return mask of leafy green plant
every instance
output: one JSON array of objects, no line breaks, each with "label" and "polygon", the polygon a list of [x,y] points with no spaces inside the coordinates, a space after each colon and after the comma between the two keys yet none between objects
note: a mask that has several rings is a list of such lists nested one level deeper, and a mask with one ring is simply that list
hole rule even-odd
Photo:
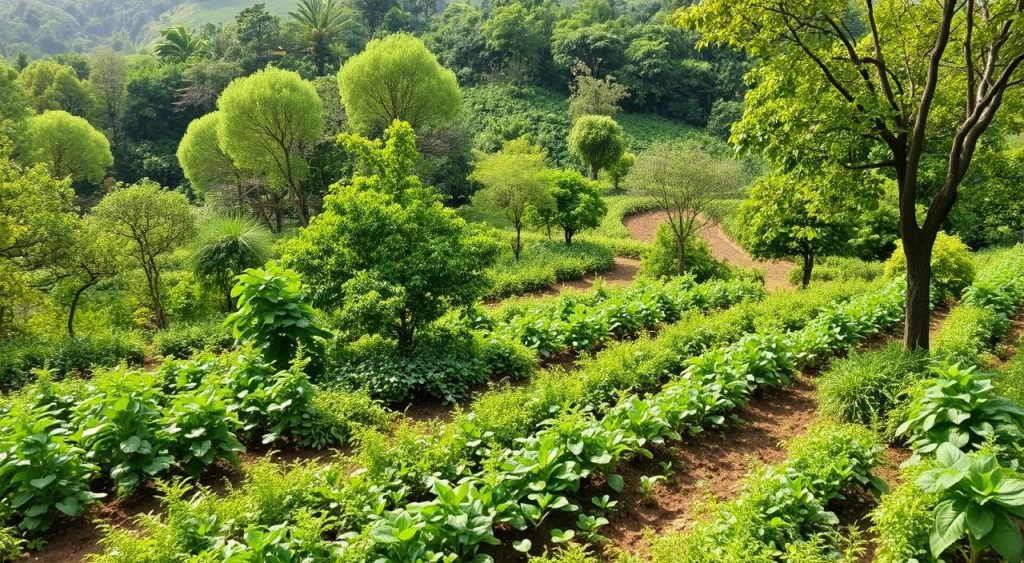
[{"label": "leafy green plant", "polygon": [[[950,299],[959,298],[964,289],[972,283],[976,272],[969,249],[957,236],[939,232],[935,240],[931,256],[931,285],[936,294],[934,298],[940,302]],[[895,251],[885,264],[885,276],[889,278],[904,277],[906,272],[906,261],[901,240],[897,240]]]},{"label": "leafy green plant", "polygon": [[1023,541],[1021,529],[1024,518],[1024,479],[1011,477],[992,454],[983,452],[965,454],[955,444],[945,443],[936,449],[936,467],[922,474],[916,482],[925,492],[939,495],[939,501],[934,510],[935,519],[929,542],[932,555],[939,558],[952,545],[966,535],[969,541],[971,561],[979,561],[982,554],[991,547],[1006,561],[1021,561]]},{"label": "leafy green plant", "polygon": [[908,419],[899,426],[897,433],[908,437],[917,456],[936,452],[941,445],[948,443],[964,450],[976,449],[988,440],[1013,448],[1019,448],[1023,438],[1024,409],[997,395],[989,379],[978,376],[973,368],[963,368],[958,365],[939,364],[933,368],[936,377],[932,383],[911,406]]},{"label": "leafy green plant", "polygon": [[649,503],[653,501],[653,494],[658,483],[666,479],[665,475],[657,475],[649,476],[645,475],[640,477],[639,490],[642,498],[645,502]]},{"label": "leafy green plant", "polygon": [[47,530],[59,513],[72,517],[81,515],[87,507],[106,495],[90,491],[89,483],[100,468],[86,460],[85,451],[68,441],[69,431],[44,408],[37,408],[7,416],[1,423],[0,452],[0,494],[7,508],[21,516],[18,526],[24,530],[35,533]]},{"label": "leafy green plant", "polygon": [[296,356],[299,346],[311,354],[321,349],[317,337],[326,337],[331,334],[318,326],[316,313],[311,305],[297,273],[271,260],[263,269],[248,269],[239,276],[230,296],[238,299],[238,310],[227,317],[226,323],[233,327],[236,339],[260,351],[265,359],[280,369],[285,369]]},{"label": "leafy green plant", "polygon": [[131,493],[146,477],[156,476],[171,466],[173,460],[158,430],[160,426],[159,394],[154,375],[118,369],[102,375],[90,388],[90,394],[78,405],[74,422],[78,429],[73,438],[87,451],[87,458],[97,463],[106,470],[119,494]]},{"label": "leafy green plant", "polygon": [[179,465],[191,476],[196,476],[219,459],[225,459],[235,465],[239,463],[237,453],[245,450],[234,434],[241,426],[236,413],[230,411],[215,388],[205,388],[198,391],[176,395],[165,409],[159,423],[161,439],[167,444],[168,451]]},{"label": "leafy green plant", "polygon": [[247,361],[243,360],[235,363],[226,375],[226,383],[236,403],[235,409],[242,424],[242,435],[251,439],[260,434],[262,444],[271,443],[290,433],[300,434],[313,416],[311,403],[315,390],[303,371],[303,361],[298,361],[288,370],[277,370],[271,365],[256,361]]}]

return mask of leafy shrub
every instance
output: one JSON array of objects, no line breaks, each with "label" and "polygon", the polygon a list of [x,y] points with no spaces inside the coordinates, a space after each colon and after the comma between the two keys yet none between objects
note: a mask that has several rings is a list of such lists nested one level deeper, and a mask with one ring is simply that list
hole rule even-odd
[{"label": "leafy shrub", "polygon": [[90,492],[89,484],[99,468],[87,460],[84,451],[70,442],[68,429],[44,408],[36,408],[7,415],[0,424],[3,434],[0,438],[0,498],[4,498],[4,508],[20,515],[19,528],[31,532],[42,532],[50,527],[58,513],[73,517],[82,514],[88,506],[106,495]]},{"label": "leafy shrub", "polygon": [[198,351],[222,352],[231,349],[234,344],[234,338],[230,329],[226,328],[223,323],[217,321],[193,324],[176,324],[165,330],[156,333],[153,338],[152,344],[155,355],[176,358],[188,358]]},{"label": "leafy shrub", "polygon": [[892,343],[881,350],[855,354],[835,362],[818,379],[817,389],[819,410],[823,415],[837,421],[865,425],[884,435],[889,425],[889,415],[891,410],[906,400],[906,391],[913,383],[922,379],[926,372],[926,360],[923,355],[905,351],[900,343]]},{"label": "leafy shrub", "polygon": [[932,368],[936,376],[918,399],[911,405],[908,419],[897,428],[897,433],[908,436],[916,455],[935,453],[943,444],[950,443],[954,446],[966,450],[976,449],[989,440],[1011,448],[1020,448],[1024,435],[1024,409],[1003,397],[996,395],[990,380],[978,376],[972,368],[962,368],[957,365],[940,364]]},{"label": "leafy shrub", "polygon": [[934,520],[933,511],[939,500],[938,494],[924,492],[915,482],[920,474],[932,468],[933,461],[906,466],[901,475],[901,484],[890,493],[882,496],[880,503],[870,516],[878,536],[877,542],[878,546],[875,560],[879,563],[904,563],[915,560],[924,563],[934,561],[928,550],[928,541]]},{"label": "leafy shrub", "polygon": [[365,391],[324,390],[316,392],[311,402],[312,412],[297,438],[301,445],[318,449],[325,449],[329,447],[338,447],[346,445],[357,429],[364,427],[375,428],[386,426],[393,418],[393,413],[384,408]]},{"label": "leafy shrub", "polygon": [[54,340],[38,339],[15,339],[0,344],[0,387],[11,389],[20,387],[30,380],[32,371],[44,367],[51,369],[58,378],[71,374],[87,372],[95,367],[113,367],[123,362],[132,365],[141,365],[145,358],[145,343],[138,333],[120,332],[106,335]]},{"label": "leafy shrub", "polygon": [[160,435],[159,389],[154,376],[146,373],[116,369],[95,377],[88,394],[76,409],[74,424],[77,428],[74,438],[87,452],[86,457],[108,472],[119,494],[131,493],[145,478],[157,475],[172,465],[173,457],[167,452],[167,444]]},{"label": "leafy shrub", "polygon": [[597,229],[596,234],[611,238],[630,239],[630,233],[624,223],[625,219],[632,215],[652,210],[658,207],[657,201],[652,197],[629,195],[608,195],[604,198],[608,208],[608,212]]},{"label": "leafy shrub", "polygon": [[[968,247],[956,236],[940,232],[935,241],[931,258],[932,276],[931,284],[937,301],[942,301],[959,298],[964,289],[971,284],[975,276],[975,267]],[[896,241],[897,248],[885,264],[885,276],[889,278],[904,277],[906,272],[906,260],[903,252],[902,241]]]},{"label": "leafy shrub", "polygon": [[302,347],[309,353],[315,353],[321,349],[318,338],[331,335],[317,325],[317,314],[311,306],[298,274],[292,270],[286,269],[276,262],[271,261],[262,269],[249,269],[239,276],[231,295],[238,299],[238,311],[228,316],[226,323],[233,327],[236,339],[261,352],[266,360],[281,369],[287,367],[296,356],[297,350]]},{"label": "leafy shrub", "polygon": [[970,541],[970,561],[979,561],[981,554],[991,548],[1006,561],[1021,561],[1024,542],[1021,528],[1024,523],[1024,479],[1013,477],[1010,471],[1000,466],[996,456],[986,452],[964,453],[955,444],[945,443],[936,450],[936,467],[921,474],[916,483],[924,492],[940,496],[934,510],[935,527],[931,531],[929,542],[931,555],[938,558],[952,545],[966,535]]},{"label": "leafy shrub", "polygon": [[[834,281],[858,279],[866,281],[871,281],[883,275],[885,266],[880,262],[873,262],[852,258],[830,256],[822,259],[816,263],[812,272],[812,281]],[[789,280],[791,284],[798,285],[801,280],[802,272],[798,267],[790,271]]]},{"label": "leafy shrub", "polygon": [[262,432],[260,439],[263,444],[271,443],[289,434],[300,434],[312,416],[311,402],[315,391],[305,373],[301,357],[288,370],[277,370],[273,364],[256,361],[241,354],[224,376],[224,384],[236,402],[238,417],[242,424],[242,435],[249,440],[253,440],[258,432]]},{"label": "leafy shrub", "polygon": [[[648,251],[643,255],[639,275],[650,278],[670,277],[678,275],[678,249],[675,236],[668,225],[663,224],[658,229],[655,241]],[[686,273],[694,277],[698,281],[703,281],[714,278],[726,278],[730,277],[729,267],[724,263],[712,258],[708,244],[698,237],[693,237],[687,242]]]},{"label": "leafy shrub", "polygon": [[998,393],[1006,397],[1018,405],[1024,405],[1024,346],[1019,346],[1016,355],[1004,366],[1002,376],[998,378],[994,379],[993,383]]},{"label": "leafy shrub", "polygon": [[239,463],[237,453],[245,450],[235,435],[241,425],[236,414],[230,410],[214,388],[205,388],[197,391],[175,395],[165,409],[159,423],[159,434],[176,462],[191,476],[196,476],[219,459],[225,459],[235,465]]},{"label": "leafy shrub", "polygon": [[936,337],[932,349],[935,356],[953,363],[961,363],[965,365],[976,366],[981,365],[984,352],[989,349],[997,328],[1001,321],[998,313],[990,309],[966,303],[954,308],[943,323],[940,331]]},{"label": "leafy shrub", "polygon": [[607,246],[583,239],[578,240],[575,244],[568,246],[561,242],[524,235],[524,249],[520,260],[514,261],[510,251],[501,255],[497,264],[488,271],[492,281],[491,287],[484,296],[485,299],[496,299],[548,288],[562,281],[581,279],[587,275],[610,270],[614,264],[614,252]]}]

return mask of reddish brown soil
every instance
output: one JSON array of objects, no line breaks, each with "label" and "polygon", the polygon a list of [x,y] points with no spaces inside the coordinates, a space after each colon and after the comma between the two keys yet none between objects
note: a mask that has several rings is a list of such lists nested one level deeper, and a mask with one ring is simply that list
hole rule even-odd
[{"label": "reddish brown soil", "polygon": [[593,287],[597,280],[601,279],[606,286],[621,287],[632,283],[639,269],[640,264],[639,260],[625,257],[615,257],[613,261],[613,268],[608,271],[588,276],[578,280],[570,280],[562,282],[538,294],[545,295],[558,294],[566,290],[588,290]]},{"label": "reddish brown soil", "polygon": [[[728,236],[718,224],[710,224],[700,231],[700,236],[707,242],[714,257],[732,265],[747,268],[757,268],[765,271],[765,285],[768,290],[790,287],[789,279],[790,271],[796,266],[790,261],[756,261],[747,252]],[[664,212],[655,210],[632,215],[626,218],[624,223],[634,239],[646,241],[653,241],[658,228],[665,219]]]},{"label": "reddish brown soil", "polygon": [[[648,529],[657,534],[685,529],[693,520],[695,507],[711,496],[718,498],[732,498],[739,492],[743,479],[756,464],[776,464],[785,458],[784,441],[803,434],[817,418],[814,384],[808,377],[801,376],[789,386],[754,398],[740,414],[741,421],[695,439],[688,440],[657,458],[672,463],[673,475],[658,485],[651,499],[646,500],[635,494],[621,495],[619,508],[610,518],[610,524],[602,531],[617,548],[634,554],[645,549],[644,531]],[[641,475],[661,474],[662,469],[657,463],[644,462],[624,467],[622,473],[627,482],[627,490],[637,490]]]}]

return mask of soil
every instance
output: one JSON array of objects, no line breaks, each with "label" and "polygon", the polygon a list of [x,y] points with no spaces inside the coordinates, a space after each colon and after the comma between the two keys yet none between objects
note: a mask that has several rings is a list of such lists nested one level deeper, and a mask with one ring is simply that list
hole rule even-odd
[{"label": "soil", "polygon": [[[790,261],[756,261],[738,244],[727,235],[720,225],[712,223],[702,229],[699,234],[708,244],[711,252],[714,257],[731,265],[747,268],[757,268],[765,271],[765,286],[769,291],[782,288],[792,287],[789,281],[790,272],[797,266]],[[624,222],[633,239],[653,242],[658,228],[665,219],[663,211],[655,210],[632,215],[626,218]]]}]

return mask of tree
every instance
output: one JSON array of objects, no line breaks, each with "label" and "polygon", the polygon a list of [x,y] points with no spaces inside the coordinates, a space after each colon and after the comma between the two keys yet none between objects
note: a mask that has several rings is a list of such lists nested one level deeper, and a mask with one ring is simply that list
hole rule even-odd
[{"label": "tree", "polygon": [[198,279],[209,284],[225,298],[226,311],[230,312],[235,309],[232,293],[235,277],[250,268],[257,268],[269,259],[273,238],[267,230],[254,221],[242,216],[214,216],[206,220],[199,226],[193,259],[193,271]]},{"label": "tree", "polygon": [[154,47],[154,53],[163,61],[175,63],[182,63],[194,58],[200,58],[207,54],[206,40],[181,25],[160,30],[161,38]]},{"label": "tree", "polygon": [[271,184],[285,188],[292,197],[299,223],[303,226],[308,225],[308,194],[303,182],[308,172],[308,164],[304,153],[319,137],[323,128],[323,115],[322,104],[315,88],[296,73],[269,67],[250,76],[233,81],[219,98],[221,146],[239,168],[256,171],[267,176]]},{"label": "tree", "polygon": [[125,268],[126,256],[122,244],[116,237],[104,231],[94,218],[88,217],[83,220],[77,220],[71,245],[66,254],[51,267],[54,277],[60,280],[60,284],[68,287],[70,294],[66,324],[68,337],[75,338],[75,318],[81,299],[86,292],[104,280],[115,277]]},{"label": "tree", "polygon": [[821,190],[816,190],[799,179],[777,172],[762,177],[751,187],[749,195],[740,208],[740,223],[746,226],[740,237],[742,244],[755,257],[761,259],[779,259],[798,255],[802,260],[801,286],[806,288],[810,282],[816,257],[829,254],[841,253],[849,247],[848,242],[853,235],[853,224],[859,210],[848,202],[823,201]]},{"label": "tree", "polygon": [[55,108],[49,107],[45,97],[45,92],[52,84],[55,76],[65,66],[50,60],[40,60],[31,63],[20,72],[20,80],[31,101],[32,106],[37,112]]},{"label": "tree", "polygon": [[[681,22],[702,34],[702,42],[730,44],[760,62],[751,75],[754,86],[746,95],[743,119],[734,127],[734,137],[746,151],[758,151],[784,169],[810,174],[827,161],[855,170],[875,169],[895,179],[899,190],[900,232],[907,265],[906,315],[903,341],[909,349],[927,349],[929,344],[931,253],[936,237],[958,197],[958,189],[979,149],[985,150],[980,141],[1020,81],[1017,72],[1024,59],[1024,47],[1016,24],[1024,5],[983,0],[944,0],[928,3],[863,1],[853,10],[848,3],[796,2],[737,3],[726,0],[708,0],[683,11]],[[927,210],[919,220],[917,204],[924,203]],[[908,22],[913,22],[914,34],[904,33]],[[1009,114],[1001,122],[1010,123],[1014,116]]]},{"label": "tree", "polygon": [[547,179],[555,204],[554,211],[551,217],[551,221],[562,228],[566,245],[571,245],[573,235],[582,230],[596,228],[607,213],[607,206],[601,195],[599,183],[586,178],[575,170],[557,170],[547,173]]},{"label": "tree", "polygon": [[87,82],[80,80],[74,68],[47,60],[33,62],[21,72],[20,80],[30,97],[31,104],[36,111],[41,112],[47,110],[62,110],[77,116],[88,116],[93,102]]},{"label": "tree", "polygon": [[344,29],[359,25],[355,22],[348,18],[342,10],[342,5],[336,0],[300,0],[297,9],[289,14],[303,29],[307,37],[308,48],[317,76],[323,76],[328,63],[333,56],[331,48],[338,35]]},{"label": "tree", "polygon": [[314,303],[339,310],[346,324],[364,333],[378,333],[394,336],[404,353],[411,354],[418,331],[450,309],[474,304],[489,284],[484,268],[493,263],[498,248],[492,238],[477,231],[439,202],[433,190],[422,186],[413,173],[416,162],[415,137],[410,125],[398,121],[387,130],[384,140],[373,141],[357,136],[343,137],[348,151],[359,156],[369,175],[357,175],[349,185],[336,185],[324,200],[324,210],[286,246],[285,260],[302,274],[313,290]]},{"label": "tree", "polygon": [[636,155],[630,152],[625,152],[619,160],[614,164],[606,168],[605,172],[612,183],[613,191],[619,191],[621,183],[630,173],[636,162]]},{"label": "tree", "polygon": [[356,9],[361,15],[368,32],[372,36],[380,29],[383,23],[385,15],[393,8],[398,6],[397,0],[353,0],[353,4]]},{"label": "tree", "polygon": [[529,10],[517,1],[496,8],[492,17],[484,22],[482,32],[488,51],[492,52],[500,64],[500,68],[507,73],[512,81],[522,83],[531,83],[540,72],[541,61],[550,42],[551,29],[537,9]]},{"label": "tree", "polygon": [[460,113],[462,98],[454,73],[440,65],[421,40],[403,32],[371,41],[363,52],[349,59],[338,73],[339,89],[349,122],[354,130],[367,134],[377,134],[396,120],[407,121],[415,129],[442,124],[455,118]]},{"label": "tree", "polygon": [[[618,68],[623,62],[625,47],[621,38],[622,32],[605,23],[578,27],[570,25],[558,25],[551,38],[551,48],[553,61],[563,69],[571,67],[579,61],[585,65],[592,76],[606,75],[610,71]],[[565,23],[573,20],[564,20]]]},{"label": "tree", "polygon": [[227,188],[235,191],[236,202],[241,205],[244,200],[244,175],[234,162],[222,149],[220,140],[221,112],[212,112],[191,122],[177,149],[177,157],[184,173],[196,192],[200,194],[215,192]]},{"label": "tree", "polygon": [[505,142],[500,152],[485,157],[478,162],[471,179],[485,186],[473,197],[473,204],[482,208],[502,212],[513,225],[517,235],[512,244],[514,259],[518,261],[522,251],[521,233],[527,211],[531,208],[538,210],[553,208],[554,202],[545,178],[545,153],[540,149],[530,144],[526,137]]},{"label": "tree", "polygon": [[55,256],[62,256],[73,240],[71,233],[77,216],[73,203],[74,194],[68,178],[54,178],[43,164],[26,168],[18,165],[9,156],[9,149],[0,138],[0,336],[11,332],[16,308],[31,302],[28,298],[36,284],[30,273],[52,264]]},{"label": "tree", "polygon": [[128,70],[123,56],[110,49],[102,49],[93,53],[90,59],[90,84],[106,123],[100,124],[109,130],[111,142],[117,146],[123,138],[126,97],[127,76]]},{"label": "tree", "polygon": [[230,82],[242,75],[242,67],[234,62],[215,60],[202,60],[190,64],[183,73],[182,77],[186,85],[178,91],[178,96],[174,105],[177,110],[198,110],[206,112],[212,111],[216,106],[216,100]]},{"label": "tree", "polygon": [[70,177],[74,180],[98,183],[104,178],[107,169],[113,165],[113,159],[109,143],[104,135],[92,127],[85,119],[60,111],[47,111],[29,118],[26,133],[25,152],[29,162],[46,164],[54,176],[59,178]]},{"label": "tree", "polygon": [[20,138],[27,118],[32,114],[28,97],[19,79],[18,72],[10,66],[0,56],[0,139],[6,138],[8,140],[13,141]]},{"label": "tree", "polygon": [[569,136],[568,141],[570,152],[589,167],[591,179],[596,180],[601,169],[612,166],[619,161],[625,151],[625,141],[622,129],[614,120],[606,116],[592,116],[580,117],[574,124]]},{"label": "tree", "polygon": [[462,84],[472,83],[477,81],[482,73],[487,70],[487,46],[482,34],[483,16],[482,11],[466,2],[454,2],[448,4],[440,15],[432,20],[431,31],[423,37],[428,47],[438,58],[442,65],[453,70]]},{"label": "tree", "polygon": [[163,303],[163,292],[160,263],[161,258],[187,242],[192,237],[194,230],[194,215],[185,196],[179,193],[166,191],[153,182],[145,181],[131,186],[122,186],[106,195],[94,209],[92,213],[103,230],[131,246],[131,253],[143,270],[146,278],[150,302],[158,329],[166,329],[169,324]]},{"label": "tree", "polygon": [[241,10],[235,19],[236,25],[236,35],[243,54],[243,66],[248,73],[264,68],[268,62],[274,59],[279,48],[280,32],[280,18],[266,11],[265,3],[258,3]]},{"label": "tree", "polygon": [[709,211],[711,202],[735,192],[742,183],[742,172],[739,163],[731,160],[716,160],[702,151],[658,143],[641,154],[628,178],[628,183],[636,193],[654,198],[666,215],[667,222],[674,235],[678,252],[678,273],[682,276],[686,271],[687,249],[691,243],[691,239],[712,221]]},{"label": "tree", "polygon": [[572,92],[570,98],[570,113],[574,120],[586,115],[600,115],[611,116],[620,111],[619,103],[629,95],[626,87],[616,83],[611,75],[607,75],[602,79],[596,79],[585,65],[579,64],[574,68],[574,82],[571,87]]}]

